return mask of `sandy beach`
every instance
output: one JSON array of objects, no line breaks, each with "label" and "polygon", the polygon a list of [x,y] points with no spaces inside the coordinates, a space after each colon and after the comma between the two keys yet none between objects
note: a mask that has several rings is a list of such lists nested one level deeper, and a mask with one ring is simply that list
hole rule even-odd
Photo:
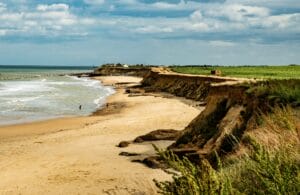
[{"label": "sandy beach", "polygon": [[[0,127],[0,194],[120,194],[156,194],[156,189],[152,179],[165,179],[169,177],[161,170],[148,168],[140,163],[133,163],[129,157],[119,156],[120,152],[124,151],[141,153],[144,155],[154,153],[151,144],[147,143],[130,145],[127,149],[115,147],[119,142],[125,140],[131,140],[138,136],[157,129],[183,129],[195,116],[199,114],[200,110],[185,103],[176,98],[169,98],[150,96],[130,96],[126,94],[124,88],[120,87],[107,101],[108,105],[104,111],[99,111],[96,115],[87,117],[63,118],[18,125],[4,126]],[[137,77],[118,76],[96,77],[106,85],[115,85],[119,83],[138,83],[142,79]],[[164,147],[171,142],[157,142],[158,146]]]}]

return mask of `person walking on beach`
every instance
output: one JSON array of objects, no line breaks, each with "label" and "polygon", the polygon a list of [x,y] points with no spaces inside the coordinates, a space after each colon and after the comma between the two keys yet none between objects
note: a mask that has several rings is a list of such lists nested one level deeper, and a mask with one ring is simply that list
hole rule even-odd
[{"label": "person walking on beach", "polygon": [[80,105],[79,108],[80,111],[82,109],[82,105]]}]

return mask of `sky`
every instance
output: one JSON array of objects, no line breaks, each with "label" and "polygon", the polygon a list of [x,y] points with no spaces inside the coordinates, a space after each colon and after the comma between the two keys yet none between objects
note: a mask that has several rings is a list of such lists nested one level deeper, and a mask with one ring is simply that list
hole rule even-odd
[{"label": "sky", "polygon": [[104,63],[153,64],[177,65],[182,64],[244,65],[259,65],[300,64],[300,0],[166,0],[162,1],[154,0],[0,0],[0,64],[29,65],[99,65]]}]

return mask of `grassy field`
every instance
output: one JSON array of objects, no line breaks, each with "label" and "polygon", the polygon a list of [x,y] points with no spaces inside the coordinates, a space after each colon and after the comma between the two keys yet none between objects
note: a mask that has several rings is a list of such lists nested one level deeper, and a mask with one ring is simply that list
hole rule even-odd
[{"label": "grassy field", "polygon": [[176,72],[188,74],[194,74],[209,75],[211,74],[211,70],[219,70],[222,72],[222,76],[240,77],[244,78],[248,78],[269,79],[269,78],[276,79],[287,79],[291,78],[298,79],[300,78],[300,65],[296,65],[292,66],[291,65],[289,66],[172,66],[171,69]]}]

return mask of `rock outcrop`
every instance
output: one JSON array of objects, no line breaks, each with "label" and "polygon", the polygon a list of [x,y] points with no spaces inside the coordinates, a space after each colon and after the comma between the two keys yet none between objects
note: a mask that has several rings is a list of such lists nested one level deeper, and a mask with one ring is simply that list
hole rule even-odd
[{"label": "rock outcrop", "polygon": [[180,131],[169,129],[162,129],[160,130],[156,130],[149,133],[145,135],[139,136],[133,141],[136,143],[140,143],[145,141],[149,141],[166,140],[176,140],[180,135]]}]

